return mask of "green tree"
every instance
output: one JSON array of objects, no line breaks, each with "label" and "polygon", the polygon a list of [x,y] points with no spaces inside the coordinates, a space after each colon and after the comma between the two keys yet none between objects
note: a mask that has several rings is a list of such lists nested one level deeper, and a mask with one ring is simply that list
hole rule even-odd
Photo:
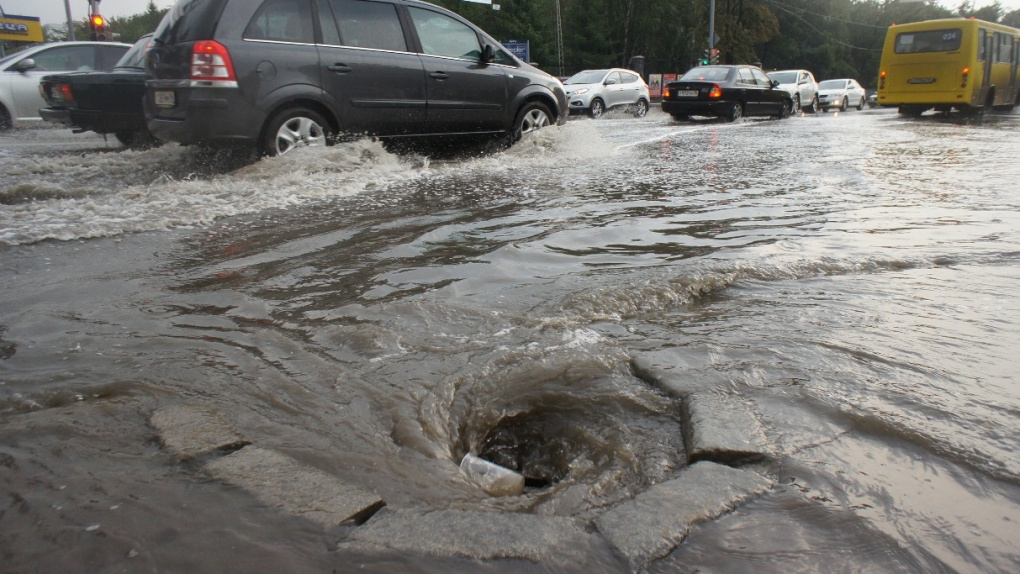
[{"label": "green tree", "polygon": [[150,0],[145,12],[124,18],[110,17],[107,22],[107,28],[113,33],[116,40],[128,43],[133,43],[146,34],[154,31],[163,17],[169,9],[158,9],[153,0]]}]

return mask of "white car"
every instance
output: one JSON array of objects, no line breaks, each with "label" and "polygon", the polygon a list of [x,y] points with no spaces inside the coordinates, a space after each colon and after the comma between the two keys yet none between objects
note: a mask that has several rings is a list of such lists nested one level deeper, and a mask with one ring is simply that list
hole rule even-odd
[{"label": "white car", "polygon": [[633,108],[636,117],[644,117],[649,109],[650,96],[647,85],[638,73],[625,69],[614,68],[610,69],[586,70],[578,73],[563,81],[571,114],[586,113],[596,119],[602,116],[605,111],[618,106],[627,106]]},{"label": "white car", "polygon": [[802,109],[807,112],[816,112],[818,103],[818,85],[812,73],[806,70],[798,69],[767,72],[768,77],[773,80],[779,82],[779,88],[788,91],[793,99],[795,112]]},{"label": "white car", "polygon": [[831,79],[819,83],[818,99],[820,108],[826,111],[833,107],[841,111],[845,111],[851,106],[861,111],[866,105],[866,93],[863,87],[854,79]]},{"label": "white car", "polygon": [[48,74],[86,70],[97,70],[110,71],[132,45],[124,43],[83,41],[79,42],[62,42],[36,45],[6,57],[0,60],[0,130],[12,128],[17,122],[40,120],[39,109],[46,105],[39,88],[40,79]]}]

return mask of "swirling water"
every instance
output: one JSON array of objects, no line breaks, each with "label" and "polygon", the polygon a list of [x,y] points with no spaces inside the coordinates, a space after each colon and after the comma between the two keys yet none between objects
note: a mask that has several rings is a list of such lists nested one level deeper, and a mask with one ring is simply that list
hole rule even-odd
[{"label": "swirling water", "polygon": [[[9,174],[0,201],[0,469],[5,497],[0,510],[0,554],[13,571],[558,571],[628,571],[606,544],[585,548],[582,562],[494,562],[345,551],[343,537],[277,511],[169,459],[146,420],[162,404],[197,403],[217,408],[252,440],[375,491],[394,507],[460,508],[566,516],[588,525],[602,510],[678,473],[686,461],[675,400],[633,375],[629,358],[646,353],[674,362],[676,372],[754,406],[773,451],[762,468],[777,484],[762,497],[694,530],[673,554],[647,567],[652,572],[832,571],[1011,572],[1020,568],[1020,439],[1015,431],[1020,405],[1015,350],[1020,348],[1020,308],[1012,289],[1020,273],[1017,117],[903,119],[877,110],[766,121],[673,123],[661,115],[571,121],[501,152],[479,156],[394,153],[372,140],[308,150],[240,167],[183,147],[130,152],[82,142],[80,150],[36,153],[0,146],[0,162]],[[490,498],[458,473],[459,457],[503,440],[546,482],[518,497]]]}]

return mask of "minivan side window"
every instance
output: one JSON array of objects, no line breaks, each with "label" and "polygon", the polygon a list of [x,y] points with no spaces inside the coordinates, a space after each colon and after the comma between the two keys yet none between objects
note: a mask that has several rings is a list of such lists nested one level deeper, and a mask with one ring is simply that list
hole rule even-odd
[{"label": "minivan side window", "polygon": [[337,20],[342,45],[354,47],[407,52],[407,45],[396,6],[390,3],[359,0],[331,0],[330,2]]},{"label": "minivan side window", "polygon": [[249,23],[243,35],[244,39],[267,40],[303,43],[314,43],[314,31],[311,7],[308,0],[267,0],[256,12]]},{"label": "minivan side window", "polygon": [[433,55],[475,60],[479,59],[481,54],[480,45],[477,35],[473,29],[461,22],[442,14],[419,8],[409,6],[408,9],[422,45],[423,53]]}]

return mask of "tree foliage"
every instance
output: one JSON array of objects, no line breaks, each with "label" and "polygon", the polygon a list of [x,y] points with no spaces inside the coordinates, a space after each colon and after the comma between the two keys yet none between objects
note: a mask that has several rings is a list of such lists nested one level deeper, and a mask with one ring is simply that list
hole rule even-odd
[{"label": "tree foliage", "polygon": [[[875,82],[886,31],[891,24],[950,17],[973,17],[1020,27],[1020,11],[1005,13],[997,2],[977,9],[971,0],[963,0],[955,10],[925,2],[901,2],[897,0],[715,0],[715,48],[719,48],[722,63],[756,63],[767,69],[803,68],[812,70],[819,79],[834,77],[854,77],[870,88]],[[709,0],[502,0],[499,9],[460,0],[434,0],[440,4],[471,19],[499,40],[530,40],[532,59],[554,75],[560,73],[556,37],[558,1],[563,42],[562,58],[565,75],[588,68],[630,65],[634,56],[644,56],[644,73],[681,73],[695,64],[709,44]]]},{"label": "tree foliage", "polygon": [[[709,0],[494,0],[501,8],[459,0],[432,0],[436,3],[470,19],[499,40],[529,40],[532,61],[553,74],[571,74],[583,69],[614,66],[631,67],[635,56],[642,56],[644,73],[682,73],[695,64],[709,44]],[[818,78],[853,77],[873,88],[886,32],[890,24],[951,17],[974,17],[1020,28],[1020,9],[1006,14],[998,2],[976,8],[974,0],[962,0],[954,10],[925,2],[903,2],[899,0],[715,0],[714,30],[723,63],[756,63],[767,69],[802,68],[812,70]],[[118,40],[131,43],[144,34],[154,30],[167,9],[159,10],[151,0],[145,12],[126,18],[109,18],[108,27]],[[67,39],[66,26],[45,26],[48,40]],[[77,40],[89,37],[85,22],[75,24]],[[557,27],[562,33],[562,54],[558,48]]]}]

